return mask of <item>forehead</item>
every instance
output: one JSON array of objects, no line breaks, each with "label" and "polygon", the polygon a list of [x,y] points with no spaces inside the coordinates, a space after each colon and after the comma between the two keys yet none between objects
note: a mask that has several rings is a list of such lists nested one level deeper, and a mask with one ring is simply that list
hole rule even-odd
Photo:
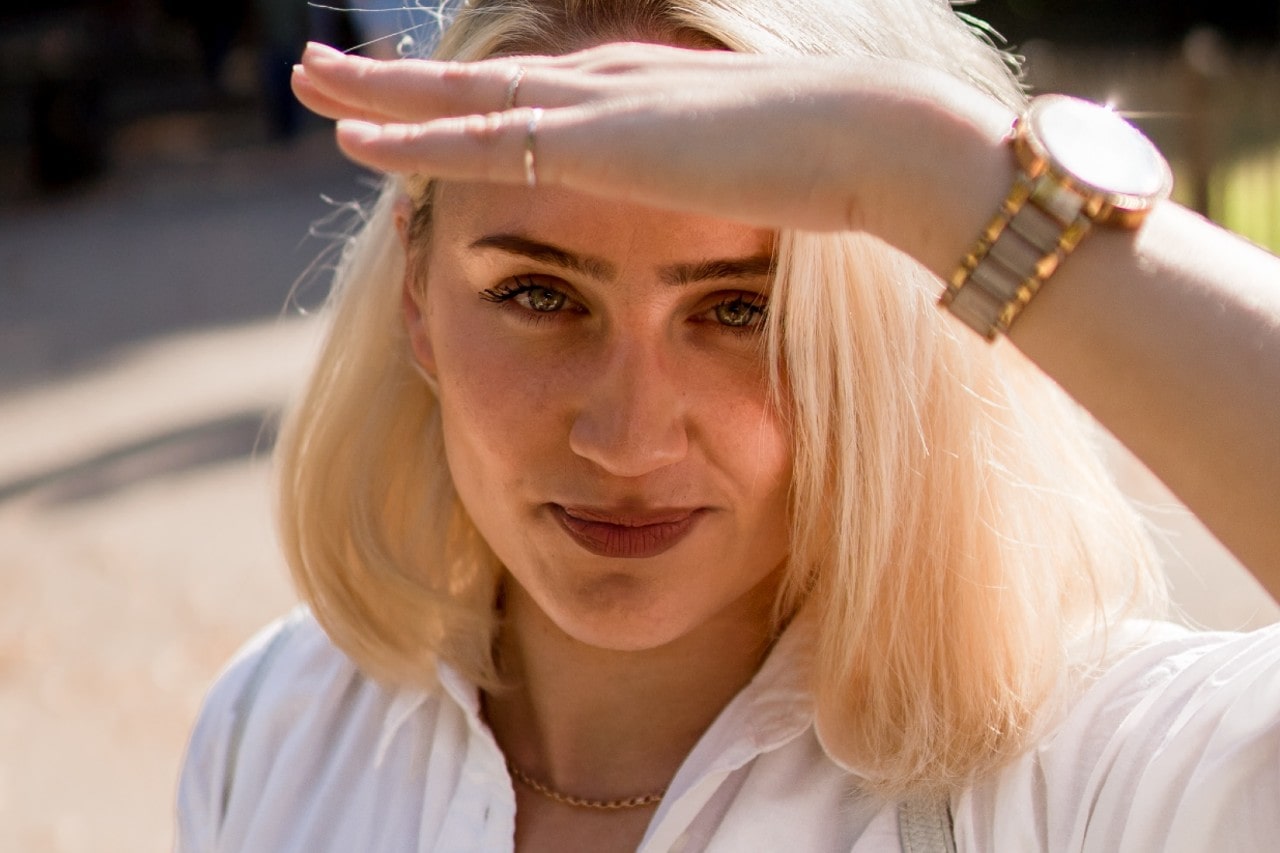
[{"label": "forehead", "polygon": [[775,232],[712,217],[662,210],[636,204],[600,198],[560,188],[538,188],[472,183],[442,183],[436,186],[432,205],[430,239],[432,253],[470,246],[484,237],[497,234],[517,234],[624,264],[630,259],[643,257],[656,264],[693,261],[708,257],[746,257],[772,253]]}]

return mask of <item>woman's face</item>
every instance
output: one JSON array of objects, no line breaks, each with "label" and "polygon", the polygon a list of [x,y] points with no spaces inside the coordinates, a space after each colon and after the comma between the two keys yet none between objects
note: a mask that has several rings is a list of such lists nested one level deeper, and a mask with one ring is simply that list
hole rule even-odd
[{"label": "woman's face", "polygon": [[438,384],[448,462],[459,495],[476,526],[515,580],[557,626],[576,640],[606,648],[638,650],[670,642],[717,618],[759,611],[751,602],[770,592],[788,552],[789,441],[769,399],[761,330],[767,299],[772,233],[737,224],[592,198],[563,190],[448,184],[438,187],[428,245],[405,306],[416,358]]}]

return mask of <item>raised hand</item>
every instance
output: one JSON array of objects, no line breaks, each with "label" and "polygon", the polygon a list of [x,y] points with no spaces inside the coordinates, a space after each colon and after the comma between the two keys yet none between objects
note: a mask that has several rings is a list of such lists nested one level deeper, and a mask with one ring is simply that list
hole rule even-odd
[{"label": "raised hand", "polygon": [[[1007,178],[1005,159],[990,156],[1012,118],[1004,108],[951,78],[902,62],[814,58],[779,58],[641,44],[611,44],[560,57],[520,57],[461,64],[406,60],[382,62],[349,56],[318,45],[309,46],[294,74],[294,92],[312,111],[338,120],[338,142],[350,158],[380,170],[453,179],[520,183],[526,180],[526,151],[533,151],[538,182],[664,207],[684,209],[771,226],[819,230],[868,229],[899,243],[912,241],[897,229],[912,229],[924,205],[938,205],[929,218],[946,215],[948,164],[961,173],[977,167],[993,178],[993,206]],[[987,213],[985,197],[981,209],[963,218],[965,238]],[[950,264],[964,239],[958,236],[947,246],[945,263]],[[928,255],[927,246],[908,245],[907,249]],[[530,134],[535,108],[541,111]]]}]

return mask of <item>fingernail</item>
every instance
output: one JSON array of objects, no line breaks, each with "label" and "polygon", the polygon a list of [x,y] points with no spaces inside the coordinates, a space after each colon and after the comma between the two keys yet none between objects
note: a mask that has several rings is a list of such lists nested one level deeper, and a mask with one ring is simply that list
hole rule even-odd
[{"label": "fingernail", "polygon": [[303,54],[305,58],[315,59],[330,58],[336,56],[342,56],[341,52],[326,44],[314,41],[308,41],[305,46]]}]

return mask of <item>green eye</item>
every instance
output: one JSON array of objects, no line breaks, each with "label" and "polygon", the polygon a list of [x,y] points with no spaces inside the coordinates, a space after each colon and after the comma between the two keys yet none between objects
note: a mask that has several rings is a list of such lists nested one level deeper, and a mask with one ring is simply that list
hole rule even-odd
[{"label": "green eye", "polygon": [[564,306],[566,299],[565,294],[558,291],[543,287],[531,286],[516,296],[517,301],[524,302],[529,309],[542,313],[548,313],[558,311]]},{"label": "green eye", "polygon": [[575,311],[580,307],[564,291],[538,282],[546,277],[517,276],[495,287],[482,291],[479,295],[484,300],[499,304],[510,303],[522,310],[536,314],[552,314],[564,311]]},{"label": "green eye", "polygon": [[715,306],[714,311],[716,320],[723,325],[738,328],[746,327],[757,323],[763,318],[764,312],[763,307],[750,300],[741,297],[737,297],[723,302]]}]

